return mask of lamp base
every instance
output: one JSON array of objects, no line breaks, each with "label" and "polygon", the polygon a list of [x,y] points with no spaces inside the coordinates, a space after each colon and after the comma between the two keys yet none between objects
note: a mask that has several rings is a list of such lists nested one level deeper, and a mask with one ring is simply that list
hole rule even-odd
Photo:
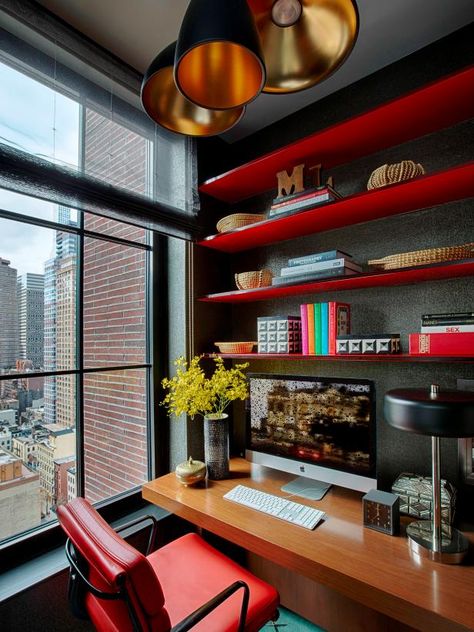
[{"label": "lamp base", "polygon": [[447,525],[442,524],[442,541],[439,551],[435,551],[433,545],[433,526],[431,521],[417,521],[411,523],[406,530],[411,551],[415,554],[439,562],[449,564],[460,564],[467,553],[469,545],[468,539],[458,530]]}]

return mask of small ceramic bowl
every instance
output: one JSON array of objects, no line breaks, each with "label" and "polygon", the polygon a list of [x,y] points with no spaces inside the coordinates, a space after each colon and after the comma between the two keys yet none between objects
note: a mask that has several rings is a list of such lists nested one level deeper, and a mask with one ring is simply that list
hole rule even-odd
[{"label": "small ceramic bowl", "polygon": [[177,466],[175,471],[178,481],[185,486],[195,485],[206,477],[206,464],[200,461],[194,461],[190,456],[188,460],[178,465]]}]

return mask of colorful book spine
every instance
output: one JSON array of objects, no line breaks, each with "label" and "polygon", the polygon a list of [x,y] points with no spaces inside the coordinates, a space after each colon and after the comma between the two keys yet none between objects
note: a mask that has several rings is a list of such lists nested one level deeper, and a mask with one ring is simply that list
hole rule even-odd
[{"label": "colorful book spine", "polygon": [[322,355],[321,328],[321,304],[316,302],[313,306],[314,310],[314,337],[315,355]]},{"label": "colorful book spine", "polygon": [[336,355],[336,342],[337,336],[346,335],[350,334],[350,304],[332,301],[328,303],[328,343],[329,355]]},{"label": "colorful book spine", "polygon": [[423,354],[432,355],[474,356],[474,333],[434,333],[432,334],[420,333],[409,334],[409,353],[417,355]]},{"label": "colorful book spine", "polygon": [[474,317],[444,317],[428,318],[422,317],[421,326],[438,326],[443,325],[447,326],[452,325],[461,325],[474,324]]},{"label": "colorful book spine", "polygon": [[330,193],[339,199],[341,196],[334,188],[329,185],[324,186],[316,187],[309,188],[299,192],[285,196],[278,197],[273,199],[272,203],[271,208],[275,208],[290,203],[303,200],[314,197],[323,193]]},{"label": "colorful book spine", "polygon": [[461,324],[459,325],[445,325],[421,326],[421,333],[474,333],[474,324]]},{"label": "colorful book spine", "polygon": [[440,318],[445,318],[449,319],[458,318],[474,318],[474,312],[449,312],[447,313],[427,314],[423,314],[422,317],[423,319]]},{"label": "colorful book spine", "polygon": [[320,307],[321,311],[321,345],[322,349],[321,351],[322,355],[328,355],[329,353],[328,323],[328,313],[329,311],[327,302],[323,302]]},{"label": "colorful book spine", "polygon": [[319,253],[316,253],[300,257],[292,258],[288,260],[288,266],[291,267],[298,266],[326,261],[339,258],[351,259],[353,257],[351,255],[342,251],[336,250],[332,250]]},{"label": "colorful book spine", "polygon": [[306,305],[307,309],[308,331],[308,355],[315,355],[315,329],[314,312],[314,308],[312,303]]},{"label": "colorful book spine", "polygon": [[309,354],[308,345],[308,319],[307,304],[301,304],[300,307],[301,322],[302,330],[302,352],[305,356]]},{"label": "colorful book spine", "polygon": [[285,205],[312,198],[321,194],[322,193],[327,193],[327,189],[326,188],[322,189],[310,189],[301,192],[278,198],[276,198],[272,201],[271,208],[277,208]]},{"label": "colorful book spine", "polygon": [[327,278],[348,276],[358,274],[357,272],[351,269],[345,267],[343,268],[338,268],[317,272],[308,272],[301,274],[276,277],[272,278],[272,285],[291,285],[295,284],[321,280]]},{"label": "colorful book spine", "polygon": [[315,272],[347,267],[348,268],[360,272],[362,271],[362,267],[358,264],[350,260],[346,260],[345,258],[339,258],[328,261],[324,261],[299,265],[300,266],[292,266],[281,268],[281,276],[285,276],[301,274],[307,272]]},{"label": "colorful book spine", "polygon": [[293,202],[294,203],[283,204],[277,207],[271,207],[268,216],[270,217],[274,217],[284,213],[288,213],[300,210],[310,209],[311,207],[319,204],[337,200],[337,198],[330,192],[325,193],[321,193],[310,198]]}]

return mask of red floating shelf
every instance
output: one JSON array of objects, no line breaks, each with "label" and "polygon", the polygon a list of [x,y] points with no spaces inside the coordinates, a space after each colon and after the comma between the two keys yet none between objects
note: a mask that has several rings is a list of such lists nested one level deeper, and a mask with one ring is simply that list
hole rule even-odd
[{"label": "red floating shelf", "polygon": [[459,362],[470,363],[474,362],[474,357],[470,356],[445,356],[423,355],[398,354],[374,355],[361,355],[357,354],[343,355],[330,355],[326,356],[320,355],[286,354],[261,354],[257,353],[245,354],[212,354],[210,353],[203,356],[210,358],[217,355],[225,359],[248,360],[295,360],[299,361],[304,360],[328,361],[371,362],[383,362],[387,363],[396,362],[425,362],[429,363],[452,362]]},{"label": "red floating shelf", "polygon": [[283,169],[290,170],[297,164],[304,162],[308,164],[322,164],[326,170],[391,146],[396,145],[468,119],[474,115],[474,66],[437,81],[362,114],[313,134],[204,182],[199,188],[200,192],[226,202],[236,202],[276,187],[276,173]]},{"label": "red floating shelf", "polygon": [[474,259],[453,262],[436,264],[389,271],[359,274],[347,277],[335,278],[288,286],[273,286],[248,290],[237,290],[230,292],[211,294],[197,299],[204,302],[225,303],[242,303],[263,300],[267,300],[289,296],[358,289],[372,287],[405,285],[420,282],[470,276],[474,275]]},{"label": "red floating shelf", "polygon": [[231,231],[208,237],[198,243],[202,246],[227,253],[233,253],[295,238],[314,233],[321,232],[431,207],[436,205],[469,197],[474,196],[474,161],[466,164],[397,184],[353,195],[331,203],[285,217],[267,220]]}]

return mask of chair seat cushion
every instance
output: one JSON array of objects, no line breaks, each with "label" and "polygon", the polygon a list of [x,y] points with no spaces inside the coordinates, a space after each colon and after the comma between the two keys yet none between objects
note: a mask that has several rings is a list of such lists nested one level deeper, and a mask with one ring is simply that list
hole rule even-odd
[{"label": "chair seat cushion", "polygon": [[[173,626],[232,583],[240,579],[249,584],[250,596],[246,632],[255,632],[273,617],[279,604],[279,596],[275,589],[216,550],[196,534],[188,534],[174,541],[151,554],[148,559],[159,578],[165,600],[164,607],[168,613]],[[243,591],[239,590],[193,628],[193,632],[237,632],[236,615],[240,610]]]}]

